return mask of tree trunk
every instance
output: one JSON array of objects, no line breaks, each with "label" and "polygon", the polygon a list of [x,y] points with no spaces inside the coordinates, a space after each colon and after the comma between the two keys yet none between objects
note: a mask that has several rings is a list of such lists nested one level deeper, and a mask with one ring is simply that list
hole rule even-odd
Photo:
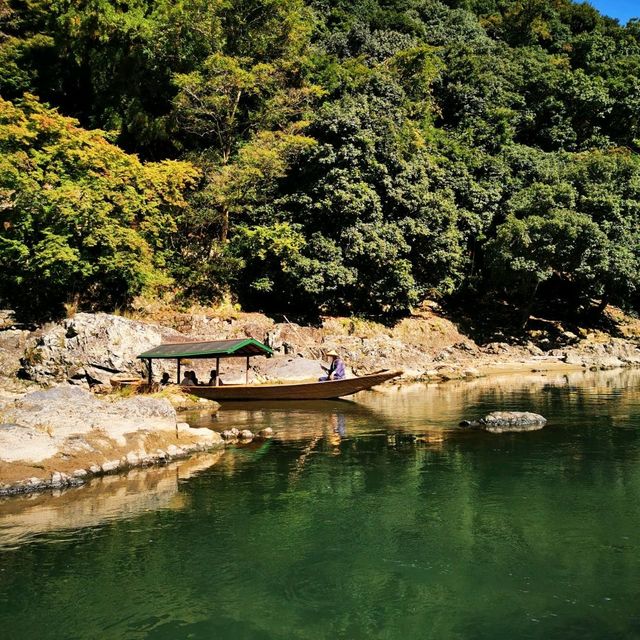
[{"label": "tree trunk", "polygon": [[605,310],[609,303],[609,295],[605,292],[600,302],[594,311],[595,318],[598,319],[602,316]]},{"label": "tree trunk", "polygon": [[521,328],[522,330],[526,329],[527,324],[532,311],[535,300],[535,298],[540,282],[541,281],[537,280],[530,294],[528,301],[522,309],[521,320]]},{"label": "tree trunk", "polygon": [[224,244],[227,242],[229,230],[229,212],[227,208],[223,207],[221,214],[221,225],[219,239],[222,244]]}]

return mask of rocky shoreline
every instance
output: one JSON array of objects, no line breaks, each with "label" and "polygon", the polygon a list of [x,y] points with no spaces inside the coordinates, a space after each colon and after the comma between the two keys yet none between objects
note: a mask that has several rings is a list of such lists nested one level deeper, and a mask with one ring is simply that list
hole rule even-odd
[{"label": "rocky shoreline", "polygon": [[[40,387],[66,383],[101,392],[111,391],[110,381],[117,373],[147,378],[146,366],[136,355],[162,343],[254,337],[272,346],[276,357],[253,359],[250,373],[250,382],[312,380],[323,374],[321,363],[328,350],[336,349],[342,354],[353,375],[363,375],[382,369],[403,370],[405,380],[442,381],[476,377],[500,370],[571,368],[601,370],[640,365],[640,322],[631,320],[614,335],[597,330],[579,329],[573,334],[558,323],[548,323],[544,330],[533,330],[517,339],[502,335],[501,340],[479,344],[435,308],[426,308],[390,327],[357,319],[328,318],[318,327],[302,326],[289,322],[277,322],[261,314],[240,314],[230,317],[175,313],[167,317],[140,320],[102,313],[79,313],[70,318],[33,329],[23,328],[8,323],[8,314],[0,312],[0,391],[23,391],[19,384],[34,383]],[[233,360],[222,361],[221,377],[226,383],[244,382],[244,365]],[[175,380],[175,362],[159,361],[153,366],[156,379],[165,371]],[[201,379],[208,379],[210,363],[194,360],[190,365]]]},{"label": "rocky shoreline", "polygon": [[[250,442],[254,434],[194,428],[179,420],[175,409],[184,410],[193,402],[173,386],[163,397],[119,397],[113,394],[109,379],[118,374],[146,377],[145,365],[135,357],[141,352],[162,343],[252,336],[269,344],[277,354],[271,359],[257,359],[249,374],[252,382],[317,379],[323,372],[321,362],[328,349],[340,350],[354,376],[386,368],[404,370],[403,383],[411,381],[444,382],[452,380],[471,380],[488,375],[545,371],[600,370],[640,366],[637,334],[615,336],[585,329],[578,335],[554,326],[552,342],[545,334],[535,341],[495,342],[479,345],[435,309],[426,309],[389,327],[351,319],[327,318],[320,327],[300,326],[289,322],[279,323],[257,313],[225,317],[175,313],[159,323],[106,314],[81,313],[60,322],[38,327],[19,327],[9,312],[0,312],[0,496],[81,485],[91,478],[183,458],[196,452],[223,449],[226,442]],[[244,371],[239,362],[225,361],[220,376],[228,383],[244,381]],[[174,362],[166,362],[153,369],[158,379],[164,371],[175,377]],[[206,364],[190,363],[201,379],[207,377]],[[206,410],[215,411],[215,402]]]},{"label": "rocky shoreline", "polygon": [[23,397],[0,405],[0,496],[81,485],[93,477],[120,472],[137,467],[145,467],[187,457],[193,453],[221,449],[224,445],[223,439],[217,432],[204,428],[191,428],[187,423],[179,421],[177,412],[167,399],[153,397],[99,398],[90,392],[70,385],[60,385],[51,389],[28,393]]}]

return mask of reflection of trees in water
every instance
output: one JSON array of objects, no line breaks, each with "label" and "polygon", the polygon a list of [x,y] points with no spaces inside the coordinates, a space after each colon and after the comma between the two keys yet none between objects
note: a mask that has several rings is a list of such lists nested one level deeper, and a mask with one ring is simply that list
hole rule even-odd
[{"label": "reflection of trees in water", "polygon": [[[131,522],[114,522],[99,531],[99,536],[75,536],[75,542],[25,547],[14,554],[15,568],[2,590],[21,594],[33,584],[30,594],[44,609],[55,606],[65,613],[66,636],[89,637],[108,627],[116,635],[126,634],[131,625],[156,619],[166,637],[257,637],[277,629],[281,637],[422,637],[426,628],[438,636],[456,636],[463,606],[466,615],[476,614],[485,631],[510,619],[515,635],[520,631],[518,596],[531,611],[548,605],[540,593],[575,595],[574,586],[555,583],[554,567],[583,580],[579,588],[587,591],[603,579],[598,551],[638,522],[623,520],[620,514],[632,491],[640,490],[638,466],[606,455],[594,457],[590,467],[573,460],[562,445],[562,431],[498,436],[463,431],[436,447],[408,438],[407,434],[350,436],[347,416],[347,437],[341,441],[339,458],[317,449],[293,483],[291,475],[305,443],[277,440],[257,462],[236,465],[233,473],[220,473],[217,466],[184,484],[185,510],[149,512]],[[605,573],[629,580],[639,566],[634,549],[622,546]],[[638,447],[632,431],[616,430],[615,448]],[[590,512],[605,499],[612,514],[594,521]],[[91,608],[91,617],[75,613],[68,604],[77,600],[82,593],[82,609]],[[627,477],[601,476],[612,461]],[[492,606],[487,597],[494,592],[501,606]],[[598,450],[602,441],[596,440],[583,446]],[[628,613],[625,603],[617,602],[617,612]],[[585,506],[579,510],[572,508],[576,501]],[[44,566],[49,580],[41,580]]]},{"label": "reflection of trees in water", "polygon": [[[260,488],[263,497],[246,505],[254,520],[252,529],[261,532],[246,551],[260,558],[275,548],[280,552],[268,564],[269,574],[278,576],[273,582],[261,570],[259,592],[266,595],[267,620],[257,606],[243,612],[259,628],[269,629],[278,620],[280,629],[295,631],[301,606],[310,615],[309,637],[323,637],[328,624],[335,632],[353,627],[355,638],[378,633],[377,620],[418,638],[426,626],[450,633],[455,627],[456,594],[463,596],[466,607],[497,619],[506,613],[487,609],[485,583],[493,582],[496,590],[518,590],[538,584],[552,593],[567,587],[553,583],[549,566],[553,561],[572,576],[585,575],[592,584],[599,583],[602,568],[593,550],[605,544],[611,532],[608,517],[593,524],[590,510],[600,508],[603,498],[618,507],[611,522],[622,532],[631,525],[621,516],[630,491],[640,489],[637,467],[627,461],[618,468],[630,475],[626,489],[614,476],[612,493],[609,477],[599,477],[607,488],[603,494],[597,492],[598,476],[612,460],[595,459],[590,467],[575,467],[558,441],[523,442],[533,434],[499,437],[500,445],[491,434],[464,434],[436,450],[405,440],[391,442],[384,436],[363,436],[343,445],[341,460],[328,456],[314,456],[295,486],[264,487],[264,481],[272,476],[268,469],[243,469]],[[624,550],[611,569],[623,573],[626,562],[638,569],[631,549]],[[528,567],[530,584],[523,583],[522,564],[530,561],[536,566]],[[567,545],[577,544],[583,554],[567,553]],[[265,507],[264,493],[271,497],[266,508],[250,510],[258,503]],[[281,599],[292,599],[295,606],[285,608]],[[312,615],[329,609],[329,619]],[[574,510],[575,501],[584,503],[584,510]],[[620,440],[616,446],[623,449],[630,443]],[[473,583],[474,589],[466,589],[462,581]]]},{"label": "reflection of trees in water", "polygon": [[[258,444],[224,455],[220,464],[180,485],[186,506],[180,511],[159,510],[100,528],[99,537],[79,534],[73,542],[23,547],[12,554],[0,593],[0,618],[8,617],[2,607],[18,607],[18,594],[29,592],[43,610],[58,606],[66,615],[64,636],[97,637],[105,627],[120,637],[144,621],[166,637],[273,637],[319,638],[424,637],[465,637],[471,619],[478,637],[494,637],[507,623],[513,638],[530,634],[532,612],[556,613],[560,622],[545,628],[553,638],[587,619],[623,636],[636,609],[640,555],[636,543],[640,519],[636,508],[640,485],[640,434],[636,428],[618,429],[588,419],[595,407],[632,408],[637,401],[635,387],[621,398],[614,377],[598,377],[602,403],[571,378],[567,387],[543,380],[531,397],[557,420],[540,432],[496,435],[441,427],[426,420],[423,406],[416,406],[418,417],[404,416],[388,397],[367,414],[344,411],[344,432],[336,446],[330,441],[340,427],[338,410],[265,416],[279,432],[278,421],[297,419],[296,438],[278,437],[263,451]],[[480,395],[453,395],[450,413],[467,412],[462,397],[478,408],[505,398],[525,398],[530,391],[525,383],[516,392],[486,387]],[[90,619],[69,607],[79,596],[92,613]],[[605,596],[615,598],[614,618],[603,609]],[[42,581],[43,566],[49,578]]]},{"label": "reflection of trees in water", "polygon": [[382,422],[415,431],[430,426],[442,428],[454,427],[463,419],[480,417],[493,410],[529,410],[551,416],[566,413],[567,406],[580,410],[588,411],[587,415],[611,416],[615,419],[616,414],[636,413],[640,404],[640,369],[625,369],[612,371],[529,374],[494,376],[467,381],[452,381],[446,384],[414,385],[395,389],[391,388],[383,393],[373,392],[358,394],[357,399],[373,411]]}]

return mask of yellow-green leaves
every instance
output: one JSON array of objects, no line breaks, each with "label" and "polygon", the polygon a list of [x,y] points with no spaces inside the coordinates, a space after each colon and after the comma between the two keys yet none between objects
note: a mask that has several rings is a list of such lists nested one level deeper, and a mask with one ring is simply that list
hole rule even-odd
[{"label": "yellow-green leaves", "polygon": [[82,302],[104,306],[127,299],[146,288],[168,283],[171,279],[159,269],[164,266],[166,240],[176,229],[175,217],[186,204],[184,191],[194,184],[198,172],[188,163],[171,161],[144,164],[137,158],[108,143],[100,131],[88,131],[79,127],[78,123],[44,106],[32,96],[27,95],[16,105],[0,99],[0,191],[2,198],[0,217],[0,261],[4,276],[0,285],[2,296],[21,309],[35,313],[55,313],[56,307],[73,295],[79,295]]}]

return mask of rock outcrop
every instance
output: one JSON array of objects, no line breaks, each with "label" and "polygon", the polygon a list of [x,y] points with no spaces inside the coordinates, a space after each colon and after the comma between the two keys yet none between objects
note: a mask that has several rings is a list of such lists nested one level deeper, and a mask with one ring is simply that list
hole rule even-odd
[{"label": "rock outcrop", "polygon": [[206,450],[222,445],[222,437],[210,429],[194,429],[185,423],[178,423],[175,410],[167,400],[140,396],[110,400],[100,399],[77,386],[63,385],[49,390],[35,392],[0,406],[0,476],[6,483],[0,487],[0,494],[15,491],[23,491],[82,483],[89,477],[185,456],[194,451]]},{"label": "rock outcrop", "polygon": [[268,359],[261,359],[262,361],[256,363],[255,369],[259,376],[266,380],[284,380],[291,381],[316,380],[320,377],[327,374],[320,361],[301,357],[292,357],[282,356]]},{"label": "rock outcrop", "polygon": [[476,421],[464,421],[460,423],[460,426],[480,429],[492,433],[518,432],[539,430],[543,428],[547,422],[546,418],[536,413],[526,412],[498,411],[500,412],[493,412]]},{"label": "rock outcrop", "polygon": [[619,338],[611,338],[605,342],[586,342],[572,349],[564,349],[552,350],[549,355],[554,356],[568,364],[596,370],[604,370],[615,369],[630,366],[640,366],[640,348],[635,344]]},{"label": "rock outcrop", "polygon": [[[460,379],[471,379],[506,366],[528,370],[541,370],[555,367],[601,369],[640,365],[640,350],[635,340],[618,338],[597,332],[580,331],[580,336],[555,326],[558,339],[550,342],[540,331],[529,332],[538,336],[538,346],[529,340],[524,342],[501,335],[501,341],[478,345],[435,308],[428,308],[400,321],[393,327],[348,318],[326,318],[321,326],[301,326],[290,322],[278,323],[260,314],[241,314],[226,319],[183,313],[162,318],[163,326],[101,313],[95,314],[80,313],[73,317],[37,330],[31,334],[25,330],[9,329],[0,340],[0,366],[6,360],[8,369],[15,370],[15,352],[22,345],[22,374],[38,384],[51,384],[64,381],[89,387],[107,386],[114,375],[120,374],[147,377],[146,364],[136,359],[138,354],[163,342],[231,339],[251,336],[270,343],[277,355],[272,359],[255,358],[249,373],[249,382],[316,379],[323,374],[321,363],[330,349],[339,351],[356,376],[386,368],[404,370],[404,377],[438,381]],[[230,359],[221,361],[219,376],[225,384],[243,383],[245,379],[244,361]],[[201,380],[208,380],[213,363],[207,360],[193,360],[188,365]],[[175,381],[177,364],[171,360],[153,362],[155,380],[165,371]]]},{"label": "rock outcrop", "polygon": [[18,390],[22,386],[18,381],[17,376],[21,367],[21,358],[23,357],[27,343],[32,338],[32,333],[28,330],[11,327],[0,327],[0,389],[11,390]]},{"label": "rock outcrop", "polygon": [[182,335],[172,330],[104,313],[92,314],[80,313],[71,318],[45,327],[41,335],[33,338],[27,343],[22,363],[24,374],[30,379],[41,384],[47,384],[66,381],[73,384],[98,385],[109,385],[109,380],[114,374],[123,372],[142,376],[146,375],[145,365],[137,359],[137,355],[166,341],[186,339]]},{"label": "rock outcrop", "polygon": [[98,432],[103,433],[120,444],[125,444],[124,434],[145,430],[175,430],[177,420],[175,411],[169,402],[144,396],[139,396],[112,401],[99,399],[89,392],[78,387],[64,385],[47,390],[30,393],[22,398],[0,408],[0,422],[11,425],[19,425],[27,435],[21,439],[31,451],[31,457],[24,457],[20,452],[25,447],[13,439],[19,437],[20,428],[0,431],[11,439],[5,442],[0,439],[0,460],[25,460],[38,461],[50,456],[51,448],[57,449],[64,448],[69,438],[77,438]]}]

